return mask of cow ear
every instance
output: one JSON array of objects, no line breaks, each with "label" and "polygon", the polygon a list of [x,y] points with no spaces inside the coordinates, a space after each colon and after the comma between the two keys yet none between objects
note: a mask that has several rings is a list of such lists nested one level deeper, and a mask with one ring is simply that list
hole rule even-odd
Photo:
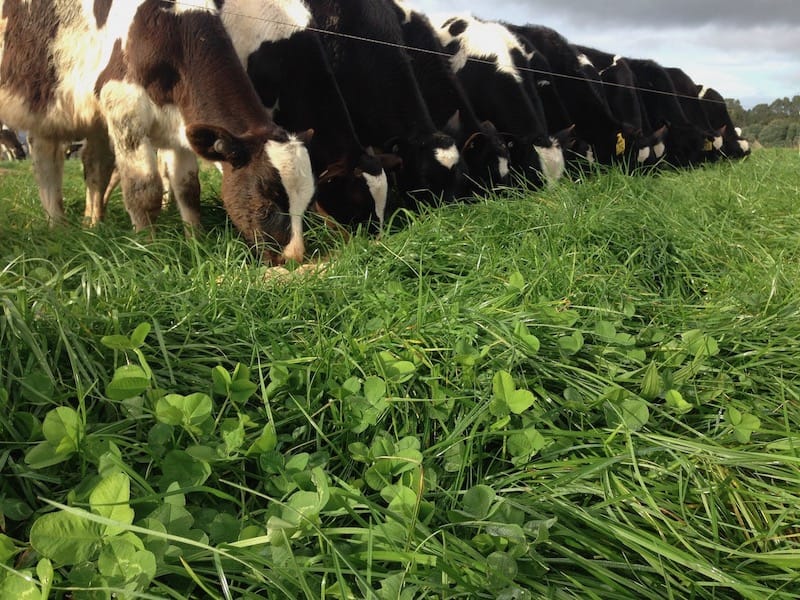
[{"label": "cow ear", "polygon": [[342,176],[347,172],[347,168],[343,161],[340,160],[329,165],[319,176],[317,182],[319,184],[323,184],[329,182],[334,179]]},{"label": "cow ear", "polygon": [[382,149],[386,152],[397,155],[401,154],[406,145],[402,139],[398,137],[396,137],[388,140],[382,145]]},{"label": "cow ear", "polygon": [[460,110],[457,109],[455,112],[447,122],[444,127],[444,131],[448,133],[452,133],[460,131],[461,127]]},{"label": "cow ear", "polygon": [[377,156],[380,161],[382,166],[385,171],[390,172],[401,171],[403,167],[403,159],[396,154],[388,153],[382,153]]},{"label": "cow ear", "polygon": [[481,121],[480,125],[483,132],[487,134],[496,134],[497,132],[496,127],[491,120],[486,120],[482,122]]},{"label": "cow ear", "polygon": [[248,142],[242,138],[238,138],[223,128],[204,125],[193,125],[186,128],[186,136],[193,150],[201,157],[212,162],[228,162],[235,168],[242,167],[250,161],[252,151]]},{"label": "cow ear", "polygon": [[315,132],[313,128],[308,129],[308,130],[296,133],[296,138],[304,144],[307,145],[309,144],[313,137]]},{"label": "cow ear", "polygon": [[467,140],[464,144],[462,148],[462,153],[468,153],[472,151],[477,149],[481,149],[484,145],[488,138],[483,132],[479,131],[472,134]]}]

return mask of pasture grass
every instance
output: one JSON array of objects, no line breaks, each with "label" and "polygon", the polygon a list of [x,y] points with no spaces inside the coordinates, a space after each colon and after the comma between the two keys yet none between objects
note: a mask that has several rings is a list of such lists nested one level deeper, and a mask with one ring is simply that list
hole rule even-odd
[{"label": "pasture grass", "polygon": [[105,223],[94,229],[80,228],[83,192],[79,164],[68,161],[66,183],[69,225],[50,230],[44,219],[27,163],[2,164],[0,194],[0,597],[117,598],[503,598],[677,598],[796,598],[800,592],[800,224],[796,153],[764,150],[742,162],[636,177],[609,171],[533,194],[516,191],[403,216],[377,240],[359,233],[348,239],[309,217],[309,248],[323,268],[278,276],[254,262],[219,208],[217,173],[204,170],[204,236],[186,240],[175,210],[166,210],[153,237],[133,235],[118,196]]}]

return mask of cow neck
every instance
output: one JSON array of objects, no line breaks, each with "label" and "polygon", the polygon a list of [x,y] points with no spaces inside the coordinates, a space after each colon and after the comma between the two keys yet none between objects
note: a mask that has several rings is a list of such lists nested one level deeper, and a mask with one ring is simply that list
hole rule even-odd
[{"label": "cow neck", "polygon": [[[331,61],[331,65],[347,105],[353,109],[352,115],[358,136],[365,145],[379,145],[392,138],[419,139],[433,135],[436,128],[417,84],[408,54],[401,49],[380,44],[368,45],[359,40],[325,36],[322,40]],[[320,0],[309,3],[315,20],[321,28],[349,36],[364,36],[392,44],[404,44],[399,22],[393,19],[392,7],[370,0],[335,2]]]},{"label": "cow neck", "polygon": [[[296,131],[314,130],[314,135],[308,145],[314,171],[319,172],[330,164],[344,159],[351,161],[364,151],[357,137],[351,117],[329,64],[325,56],[318,34],[312,31],[301,31],[284,40],[265,43],[247,59],[248,74],[264,104],[277,106],[274,113],[275,121],[287,130]],[[275,65],[280,65],[276,73]]]},{"label": "cow neck", "polygon": [[480,124],[472,106],[453,72],[448,58],[442,55],[445,50],[427,17],[413,11],[410,18],[402,27],[404,39],[407,46],[426,50],[422,52],[409,51],[413,69],[424,99],[436,127],[442,129],[458,111],[460,143],[480,130]]},{"label": "cow neck", "polygon": [[[200,123],[222,127],[237,135],[255,132],[269,133],[275,128],[267,111],[262,105],[237,56],[218,15],[200,11],[190,11],[178,15],[167,13],[163,21],[169,27],[169,31],[159,33],[170,38],[180,56],[174,63],[179,77],[171,93],[166,93],[164,98],[155,97],[156,101],[172,101],[177,105],[186,123]],[[147,41],[157,42],[144,30],[142,36]],[[128,43],[128,53],[137,53]],[[140,44],[144,42],[140,38],[130,36]],[[137,19],[145,28],[147,23]],[[200,30],[205,35],[197,35]]]}]

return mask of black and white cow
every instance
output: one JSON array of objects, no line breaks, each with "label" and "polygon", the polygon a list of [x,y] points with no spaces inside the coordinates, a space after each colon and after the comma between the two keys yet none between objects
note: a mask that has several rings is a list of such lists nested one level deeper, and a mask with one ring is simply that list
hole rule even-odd
[{"label": "black and white cow", "polygon": [[629,163],[639,134],[633,126],[622,123],[614,116],[602,91],[602,82],[597,71],[585,55],[579,53],[569,41],[553,29],[539,25],[510,26],[514,33],[527,39],[548,61],[553,74],[553,80],[559,91],[560,96],[576,126],[576,137],[587,141],[591,145],[595,159],[602,164]]},{"label": "black and white cow", "polygon": [[403,0],[393,0],[417,81],[435,125],[452,136],[456,140],[467,168],[467,175],[473,192],[480,192],[493,187],[506,185],[509,181],[509,152],[491,120],[479,121],[466,92],[451,68],[444,49],[430,20],[423,14],[410,8]]},{"label": "black and white cow", "polygon": [[675,88],[666,70],[653,60],[628,58],[627,61],[636,77],[642,103],[653,125],[666,124],[669,128],[669,133],[665,141],[666,145],[665,161],[674,166],[682,167],[700,164],[706,159],[706,154],[713,146],[714,133],[697,127],[686,116],[676,96]]},{"label": "black and white cow", "polygon": [[699,96],[704,87],[695,83],[689,75],[679,68],[665,68],[673,84],[677,98],[688,120],[696,127],[702,131],[713,133],[713,140],[706,140],[704,150],[705,159],[712,161],[722,157],[721,151],[723,144],[723,129],[715,130],[710,123],[707,115],[703,109],[703,103]]},{"label": "black and white cow", "polygon": [[639,96],[637,80],[626,59],[619,55],[615,55],[593,48],[576,44],[577,51],[591,62],[603,82],[603,91],[612,113],[621,123],[639,133],[630,152],[633,162],[630,167],[642,166],[656,163],[664,155],[665,149],[664,141],[667,134],[667,128],[664,124],[652,131],[649,120],[643,112]]},{"label": "black and white cow", "polygon": [[564,158],[559,144],[549,136],[543,110],[534,103],[525,87],[520,68],[527,68],[529,58],[516,36],[500,23],[484,21],[469,15],[446,18],[437,28],[437,33],[446,51],[451,54],[451,67],[458,76],[472,103],[479,118],[491,120],[500,132],[507,136],[511,168],[533,186],[552,183],[561,178],[565,169]]},{"label": "black and white cow", "polygon": [[[561,146],[565,161],[567,171],[574,175],[580,172],[587,166],[591,166],[594,162],[593,152],[589,144],[576,136],[575,124],[561,98],[549,63],[546,58],[526,37],[515,34],[528,59],[527,67],[520,73],[523,77],[525,88],[536,109],[542,112],[549,133]],[[514,25],[504,24],[508,29],[513,29]]]},{"label": "black and white cow", "polygon": [[437,129],[429,112],[416,81],[409,56],[402,48],[403,38],[392,0],[307,0],[317,26],[332,33],[321,37],[332,68],[362,143],[402,157],[402,167],[396,175],[396,186],[401,193],[400,204],[442,200],[447,201],[463,195],[463,161],[453,138]]},{"label": "black and white cow", "polygon": [[726,157],[733,159],[747,157],[751,152],[750,142],[742,136],[741,129],[735,126],[730,116],[724,99],[721,94],[712,88],[703,87],[698,95],[703,109],[713,130],[722,132],[723,142],[720,152]]},{"label": "black and white cow", "polygon": [[[155,1],[5,0],[2,4],[3,35],[0,44],[0,119],[34,136],[32,159],[42,202],[51,222],[63,219],[62,179],[65,141],[86,138],[83,154],[88,203],[93,209],[92,220],[102,217],[102,200],[116,157],[126,208],[137,231],[152,225],[161,208],[162,184],[156,165],[156,147],[175,153],[175,169],[171,184],[184,221],[193,226],[199,224],[199,188],[195,153],[211,161],[223,161],[222,200],[231,219],[244,236],[267,259],[303,259],[302,216],[313,195],[314,183],[308,151],[301,140],[275,125],[259,99],[239,61],[212,0]],[[283,249],[280,255],[265,245],[276,242]]]},{"label": "black and white cow", "polygon": [[27,156],[23,146],[15,132],[4,125],[0,124],[0,159],[9,161],[14,160],[23,160]]},{"label": "black and white cow", "polygon": [[379,157],[367,151],[361,144],[322,45],[310,12],[303,0],[218,0],[222,19],[240,58],[263,103],[270,108],[276,123],[293,132],[313,129],[314,135],[308,147],[317,182],[315,201],[318,209],[345,224],[365,222],[374,217],[382,224],[387,200],[388,182]]}]

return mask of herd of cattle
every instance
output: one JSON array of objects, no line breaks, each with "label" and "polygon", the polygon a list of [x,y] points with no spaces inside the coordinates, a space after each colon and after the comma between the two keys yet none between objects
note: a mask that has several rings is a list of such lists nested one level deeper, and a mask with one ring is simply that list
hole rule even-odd
[{"label": "herd of cattle", "polygon": [[732,123],[720,93],[696,84],[681,70],[576,45],[548,27],[487,21],[459,15],[436,23],[401,0],[40,0],[0,0],[0,122],[30,135],[30,149],[42,204],[52,223],[64,218],[62,191],[64,144],[82,138],[87,220],[93,223],[103,218],[112,173],[120,180],[126,208],[137,231],[153,224],[162,206],[162,170],[186,224],[199,225],[200,196],[197,156],[222,164],[222,200],[230,219],[265,262],[303,259],[303,214],[309,207],[346,225],[370,222],[380,227],[388,212],[420,203],[450,201],[514,183],[537,188],[576,174],[593,162],[634,170],[664,165],[680,167],[748,155],[749,145]]}]

